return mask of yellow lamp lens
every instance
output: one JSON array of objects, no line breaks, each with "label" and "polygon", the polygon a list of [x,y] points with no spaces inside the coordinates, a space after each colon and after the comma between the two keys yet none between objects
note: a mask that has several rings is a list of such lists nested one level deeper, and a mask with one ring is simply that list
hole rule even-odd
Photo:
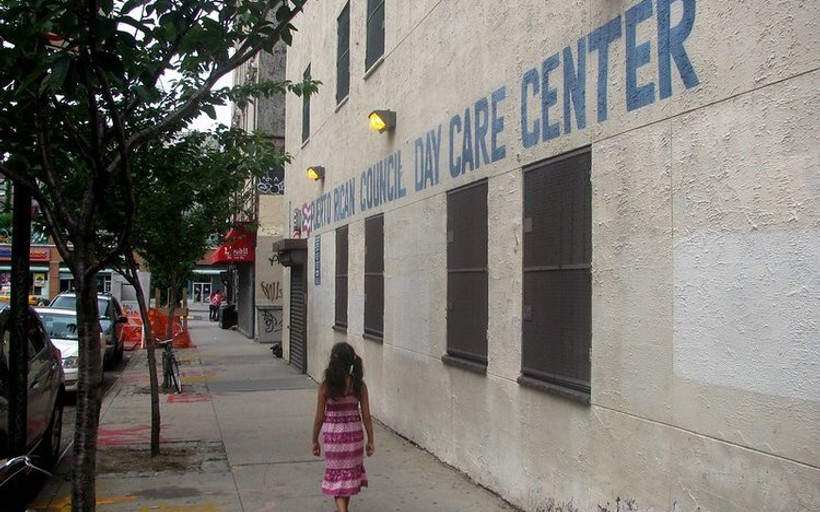
[{"label": "yellow lamp lens", "polygon": [[378,131],[385,129],[386,125],[385,121],[377,114],[379,113],[373,112],[369,117],[369,127],[371,130]]}]

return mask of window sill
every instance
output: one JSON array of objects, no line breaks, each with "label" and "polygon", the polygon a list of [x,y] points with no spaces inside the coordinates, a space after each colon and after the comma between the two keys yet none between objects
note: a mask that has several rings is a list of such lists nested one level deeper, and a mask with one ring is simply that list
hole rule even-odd
[{"label": "window sill", "polygon": [[456,367],[470,372],[483,375],[487,375],[487,366],[488,365],[445,354],[441,358],[442,363],[448,366]]},{"label": "window sill", "polygon": [[347,334],[346,333],[348,332],[347,327],[347,326],[336,324],[332,325],[332,330],[338,332]]},{"label": "window sill", "polygon": [[384,54],[375,61],[365,73],[363,79],[366,81],[381,65],[384,61]]},{"label": "window sill", "polygon": [[338,103],[334,109],[334,113],[336,113],[347,103],[349,99],[349,95],[346,95],[342,100],[338,102]]},{"label": "window sill", "polygon": [[590,405],[590,394],[585,392],[575,390],[547,382],[523,375],[520,375],[517,380],[518,384],[525,387],[555,395],[586,405]]},{"label": "window sill", "polygon": [[383,344],[384,341],[383,336],[373,334],[369,333],[363,333],[362,336],[365,339]]}]

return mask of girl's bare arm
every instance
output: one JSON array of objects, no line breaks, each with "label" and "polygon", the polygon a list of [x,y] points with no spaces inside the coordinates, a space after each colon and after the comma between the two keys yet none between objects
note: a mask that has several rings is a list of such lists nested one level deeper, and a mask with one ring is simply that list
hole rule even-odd
[{"label": "girl's bare arm", "polygon": [[367,440],[366,451],[368,456],[372,456],[375,450],[374,446],[373,427],[369,404],[369,396],[367,387],[365,383],[362,383],[362,386],[360,400],[362,420],[367,434]]},{"label": "girl's bare arm", "polygon": [[312,451],[315,456],[319,456],[321,452],[319,444],[319,436],[324,418],[324,414],[326,399],[326,393],[325,386],[323,383],[319,388],[317,396],[317,403],[312,434],[312,442],[313,446]]}]

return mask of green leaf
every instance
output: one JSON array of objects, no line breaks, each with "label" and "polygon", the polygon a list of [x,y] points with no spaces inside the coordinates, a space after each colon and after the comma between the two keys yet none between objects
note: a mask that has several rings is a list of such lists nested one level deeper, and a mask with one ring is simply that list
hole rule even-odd
[{"label": "green leaf", "polygon": [[203,105],[201,109],[203,113],[207,114],[210,119],[215,120],[217,119],[217,116],[216,111],[213,105]]},{"label": "green leaf", "polygon": [[47,79],[43,81],[40,91],[42,93],[48,90],[55,93],[63,87],[71,65],[71,59],[64,54],[58,56],[53,63],[51,72]]}]

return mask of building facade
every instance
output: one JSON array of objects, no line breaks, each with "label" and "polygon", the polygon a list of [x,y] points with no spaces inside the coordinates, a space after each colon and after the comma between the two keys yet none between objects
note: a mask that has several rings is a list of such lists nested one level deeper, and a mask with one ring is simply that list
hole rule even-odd
[{"label": "building facade", "polygon": [[[273,241],[285,237],[284,169],[269,169],[267,175],[247,185],[255,188],[254,200],[257,204],[250,210],[255,212],[255,218],[236,220],[257,224],[252,231],[254,242],[253,252],[245,262],[228,266],[233,294],[230,298],[236,304],[239,330],[256,341],[268,343],[281,342],[282,330],[282,312],[284,296],[281,291],[282,269],[273,251]],[[280,94],[263,100],[252,100],[244,105],[234,105],[232,125],[249,132],[263,132],[278,151],[284,151],[285,127],[285,112],[284,95]],[[282,81],[285,77],[286,46],[280,43],[270,52],[262,52],[235,70],[233,78],[235,84],[264,81]]]},{"label": "building facade", "polygon": [[[320,380],[333,343],[347,340],[363,356],[373,411],[377,419],[526,511],[788,511],[820,509],[820,155],[816,141],[820,108],[820,3],[811,1],[599,0],[560,2],[332,0],[307,3],[287,58],[288,79],[314,78],[324,84],[316,96],[287,98],[286,149],[293,156],[285,196],[290,236],[306,241],[278,254],[293,261],[285,273],[285,355]],[[396,117],[381,133],[367,129],[369,113],[389,109]],[[324,168],[324,179],[307,180],[305,170],[311,166]]]}]

